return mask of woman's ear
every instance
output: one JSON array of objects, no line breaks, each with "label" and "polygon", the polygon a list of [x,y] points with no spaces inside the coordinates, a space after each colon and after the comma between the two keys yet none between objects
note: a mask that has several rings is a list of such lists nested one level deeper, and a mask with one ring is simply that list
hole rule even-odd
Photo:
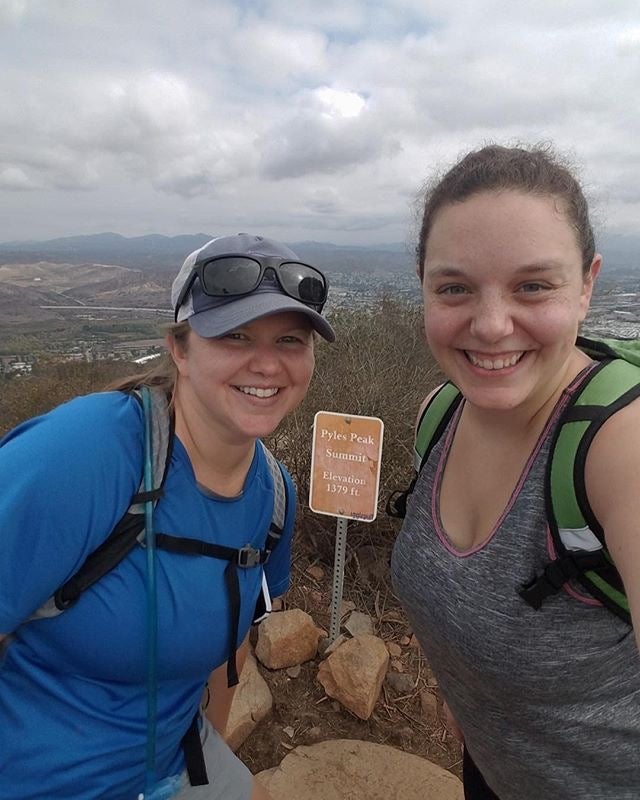
[{"label": "woman's ear", "polygon": [[186,352],[186,339],[183,341],[170,333],[165,334],[165,345],[177,369],[179,374],[184,374],[187,365]]},{"label": "woman's ear", "polygon": [[591,263],[589,270],[583,277],[583,285],[581,297],[582,315],[582,321],[585,318],[589,308],[596,279],[600,271],[602,263],[602,256],[596,252]]}]

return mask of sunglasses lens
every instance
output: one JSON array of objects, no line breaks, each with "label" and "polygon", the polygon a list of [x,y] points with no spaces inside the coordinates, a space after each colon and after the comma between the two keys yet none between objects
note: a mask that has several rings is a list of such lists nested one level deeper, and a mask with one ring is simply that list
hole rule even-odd
[{"label": "sunglasses lens", "polygon": [[304,303],[315,305],[320,305],[325,302],[327,293],[326,281],[322,274],[310,266],[295,262],[286,262],[281,264],[279,271],[279,277],[286,292]]},{"label": "sunglasses lens", "polygon": [[206,263],[202,271],[202,280],[205,293],[213,296],[238,295],[250,292],[257,286],[261,268],[259,263],[251,258],[237,257],[224,257],[215,259]]}]

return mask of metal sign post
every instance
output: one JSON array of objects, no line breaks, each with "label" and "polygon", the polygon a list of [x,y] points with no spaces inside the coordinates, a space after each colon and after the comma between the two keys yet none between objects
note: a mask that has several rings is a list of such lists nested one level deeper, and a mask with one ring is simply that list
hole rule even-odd
[{"label": "metal sign post", "polygon": [[329,636],[330,643],[335,641],[339,633],[343,592],[344,572],[346,553],[347,529],[348,520],[342,516],[337,519],[334,565],[332,589],[331,610],[331,616]]},{"label": "metal sign post", "polygon": [[313,512],[337,517],[336,538],[331,606],[330,641],[334,642],[339,633],[344,576],[348,519],[370,522],[376,518],[379,483],[384,422],[380,418],[341,414],[321,411],[315,414],[309,504]]}]

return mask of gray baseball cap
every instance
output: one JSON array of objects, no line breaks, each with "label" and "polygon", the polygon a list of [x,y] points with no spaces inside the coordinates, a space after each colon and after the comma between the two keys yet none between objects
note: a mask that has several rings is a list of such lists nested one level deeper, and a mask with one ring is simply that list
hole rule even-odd
[{"label": "gray baseball cap", "polygon": [[211,338],[222,336],[256,319],[282,312],[297,312],[305,315],[313,327],[322,337],[331,342],[335,341],[335,332],[329,323],[319,312],[284,293],[271,271],[267,272],[258,287],[250,294],[232,297],[212,297],[203,292],[198,277],[194,280],[186,297],[177,310],[176,305],[184,286],[191,278],[195,266],[215,256],[238,255],[279,258],[283,260],[300,261],[299,257],[289,248],[278,241],[244,233],[236,235],[214,238],[187,257],[173,283],[171,298],[177,321],[188,320],[193,330],[202,337]]}]

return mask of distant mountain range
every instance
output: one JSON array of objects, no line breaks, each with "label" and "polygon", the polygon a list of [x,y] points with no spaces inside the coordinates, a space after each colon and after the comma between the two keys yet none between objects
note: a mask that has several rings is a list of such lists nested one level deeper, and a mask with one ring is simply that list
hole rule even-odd
[{"label": "distant mountain range", "polygon": [[[128,238],[115,233],[103,233],[92,235],[64,237],[43,241],[17,241],[0,243],[0,264],[15,264],[45,261],[53,263],[117,265],[146,271],[175,273],[187,255],[214,236],[203,233],[170,237],[158,234]],[[414,256],[409,246],[399,243],[364,246],[352,246],[315,242],[293,242],[289,245],[302,259],[314,264],[330,273],[355,271],[374,272],[405,272],[413,270]],[[604,254],[607,270],[634,270],[640,267],[640,235],[604,234],[599,239],[599,250]]]},{"label": "distant mountain range", "polygon": [[[212,238],[209,234],[180,235],[172,237],[156,234],[129,238],[115,233],[104,233],[93,235],[65,237],[44,241],[16,241],[0,243],[0,264],[32,263],[42,261],[53,263],[117,265],[144,270],[175,273],[186,256]],[[411,269],[413,256],[403,244],[378,245],[373,247],[343,246],[326,243],[307,242],[289,244],[301,258],[329,271],[372,270],[384,269],[393,271]]]}]

